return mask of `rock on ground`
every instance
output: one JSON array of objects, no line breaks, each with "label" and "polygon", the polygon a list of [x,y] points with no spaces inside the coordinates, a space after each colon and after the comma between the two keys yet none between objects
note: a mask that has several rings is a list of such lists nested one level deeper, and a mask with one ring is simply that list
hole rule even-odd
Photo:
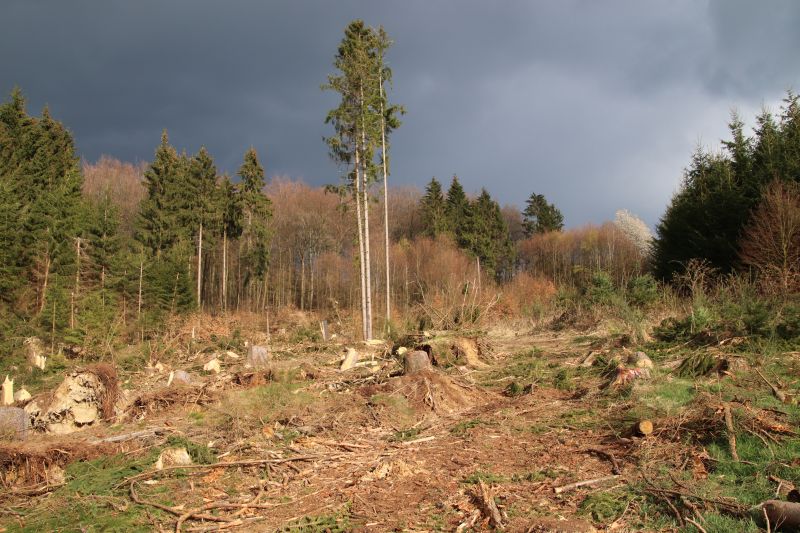
[{"label": "rock on ground", "polygon": [[0,407],[0,440],[22,440],[27,436],[28,422],[28,416],[24,409],[16,407]]}]

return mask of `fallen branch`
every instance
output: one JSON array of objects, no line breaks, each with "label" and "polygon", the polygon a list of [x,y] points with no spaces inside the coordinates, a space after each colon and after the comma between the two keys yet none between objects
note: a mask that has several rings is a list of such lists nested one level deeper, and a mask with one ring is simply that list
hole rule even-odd
[{"label": "fallen branch", "polygon": [[586,451],[600,456],[609,460],[612,464],[612,474],[620,475],[622,472],[621,468],[615,456],[611,453],[601,449],[597,448],[588,448]]},{"label": "fallen branch", "polygon": [[707,533],[707,532],[699,523],[694,520],[690,518],[686,517],[685,520],[690,523],[697,528],[700,533]]},{"label": "fallen branch", "polygon": [[306,455],[286,458],[274,459],[247,460],[206,464],[177,465],[167,466],[159,470],[154,470],[133,476],[122,481],[118,486],[134,481],[138,481],[153,476],[152,475],[180,469],[200,469],[207,468],[211,469],[222,468],[227,468],[243,466],[256,466],[270,464],[280,464],[298,461],[308,461],[326,457],[321,455]]},{"label": "fallen branch", "polygon": [[619,478],[621,476],[616,474],[614,475],[606,476],[598,478],[581,481],[576,482],[554,488],[554,492],[557,494],[570,491],[581,487],[594,485]]},{"label": "fallen branch", "polygon": [[786,403],[787,399],[785,394],[777,388],[777,387],[767,380],[765,376],[756,368],[755,370],[764,382],[769,386],[772,391],[774,396],[782,403]]},{"label": "fallen branch", "polygon": [[118,443],[142,437],[147,437],[159,435],[170,431],[169,428],[163,427],[158,428],[154,428],[123,434],[113,436],[100,439],[94,439],[90,441],[92,444],[107,443]]}]

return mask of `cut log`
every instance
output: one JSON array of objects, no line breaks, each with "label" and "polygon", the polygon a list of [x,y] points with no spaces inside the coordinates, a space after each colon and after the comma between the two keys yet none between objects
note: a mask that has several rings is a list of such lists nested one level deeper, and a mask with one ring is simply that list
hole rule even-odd
[{"label": "cut log", "polygon": [[653,433],[654,427],[652,421],[644,419],[639,421],[634,425],[633,430],[635,434],[640,436],[647,437]]},{"label": "cut log", "polygon": [[768,500],[764,502],[753,511],[753,517],[762,527],[766,527],[768,531],[782,531],[795,532],[800,531],[800,503],[779,501],[780,500]]},{"label": "cut log", "polygon": [[424,371],[428,371],[432,369],[430,358],[426,352],[419,350],[406,353],[404,360],[404,375],[412,374]]}]

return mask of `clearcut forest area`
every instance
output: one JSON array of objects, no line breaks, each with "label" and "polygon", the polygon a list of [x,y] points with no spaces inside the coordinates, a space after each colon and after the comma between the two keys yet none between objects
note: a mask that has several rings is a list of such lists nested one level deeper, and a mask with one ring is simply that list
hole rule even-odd
[{"label": "clearcut forest area", "polygon": [[173,146],[165,129],[150,161],[135,165],[106,156],[94,162],[78,159],[72,134],[48,108],[31,112],[22,89],[15,89],[0,105],[0,532],[30,531],[513,532],[671,531],[700,532],[800,531],[800,97],[789,91],[778,112],[763,111],[751,125],[734,115],[721,151],[697,150],[686,163],[684,178],[654,231],[627,210],[604,224],[566,228],[563,213],[545,195],[525,190],[525,208],[501,207],[487,189],[472,194],[454,175],[443,184],[434,177],[423,191],[390,184],[390,136],[401,127],[406,108],[392,101],[391,41],[384,29],[355,20],[347,26],[322,89],[338,101],[323,120],[330,134],[320,146],[342,170],[342,181],[324,188],[284,178],[265,179],[265,164],[255,149],[245,149],[236,176],[221,174],[205,147],[193,155]]}]

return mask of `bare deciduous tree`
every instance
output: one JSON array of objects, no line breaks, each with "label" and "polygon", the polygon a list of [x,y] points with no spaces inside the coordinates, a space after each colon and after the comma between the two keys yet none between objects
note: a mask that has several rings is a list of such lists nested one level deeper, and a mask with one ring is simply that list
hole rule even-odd
[{"label": "bare deciduous tree", "polygon": [[745,230],[740,245],[740,258],[744,264],[754,269],[759,275],[766,288],[786,293],[800,288],[800,187],[795,183],[787,183],[776,179],[765,190],[760,204],[753,213],[749,224]]}]

